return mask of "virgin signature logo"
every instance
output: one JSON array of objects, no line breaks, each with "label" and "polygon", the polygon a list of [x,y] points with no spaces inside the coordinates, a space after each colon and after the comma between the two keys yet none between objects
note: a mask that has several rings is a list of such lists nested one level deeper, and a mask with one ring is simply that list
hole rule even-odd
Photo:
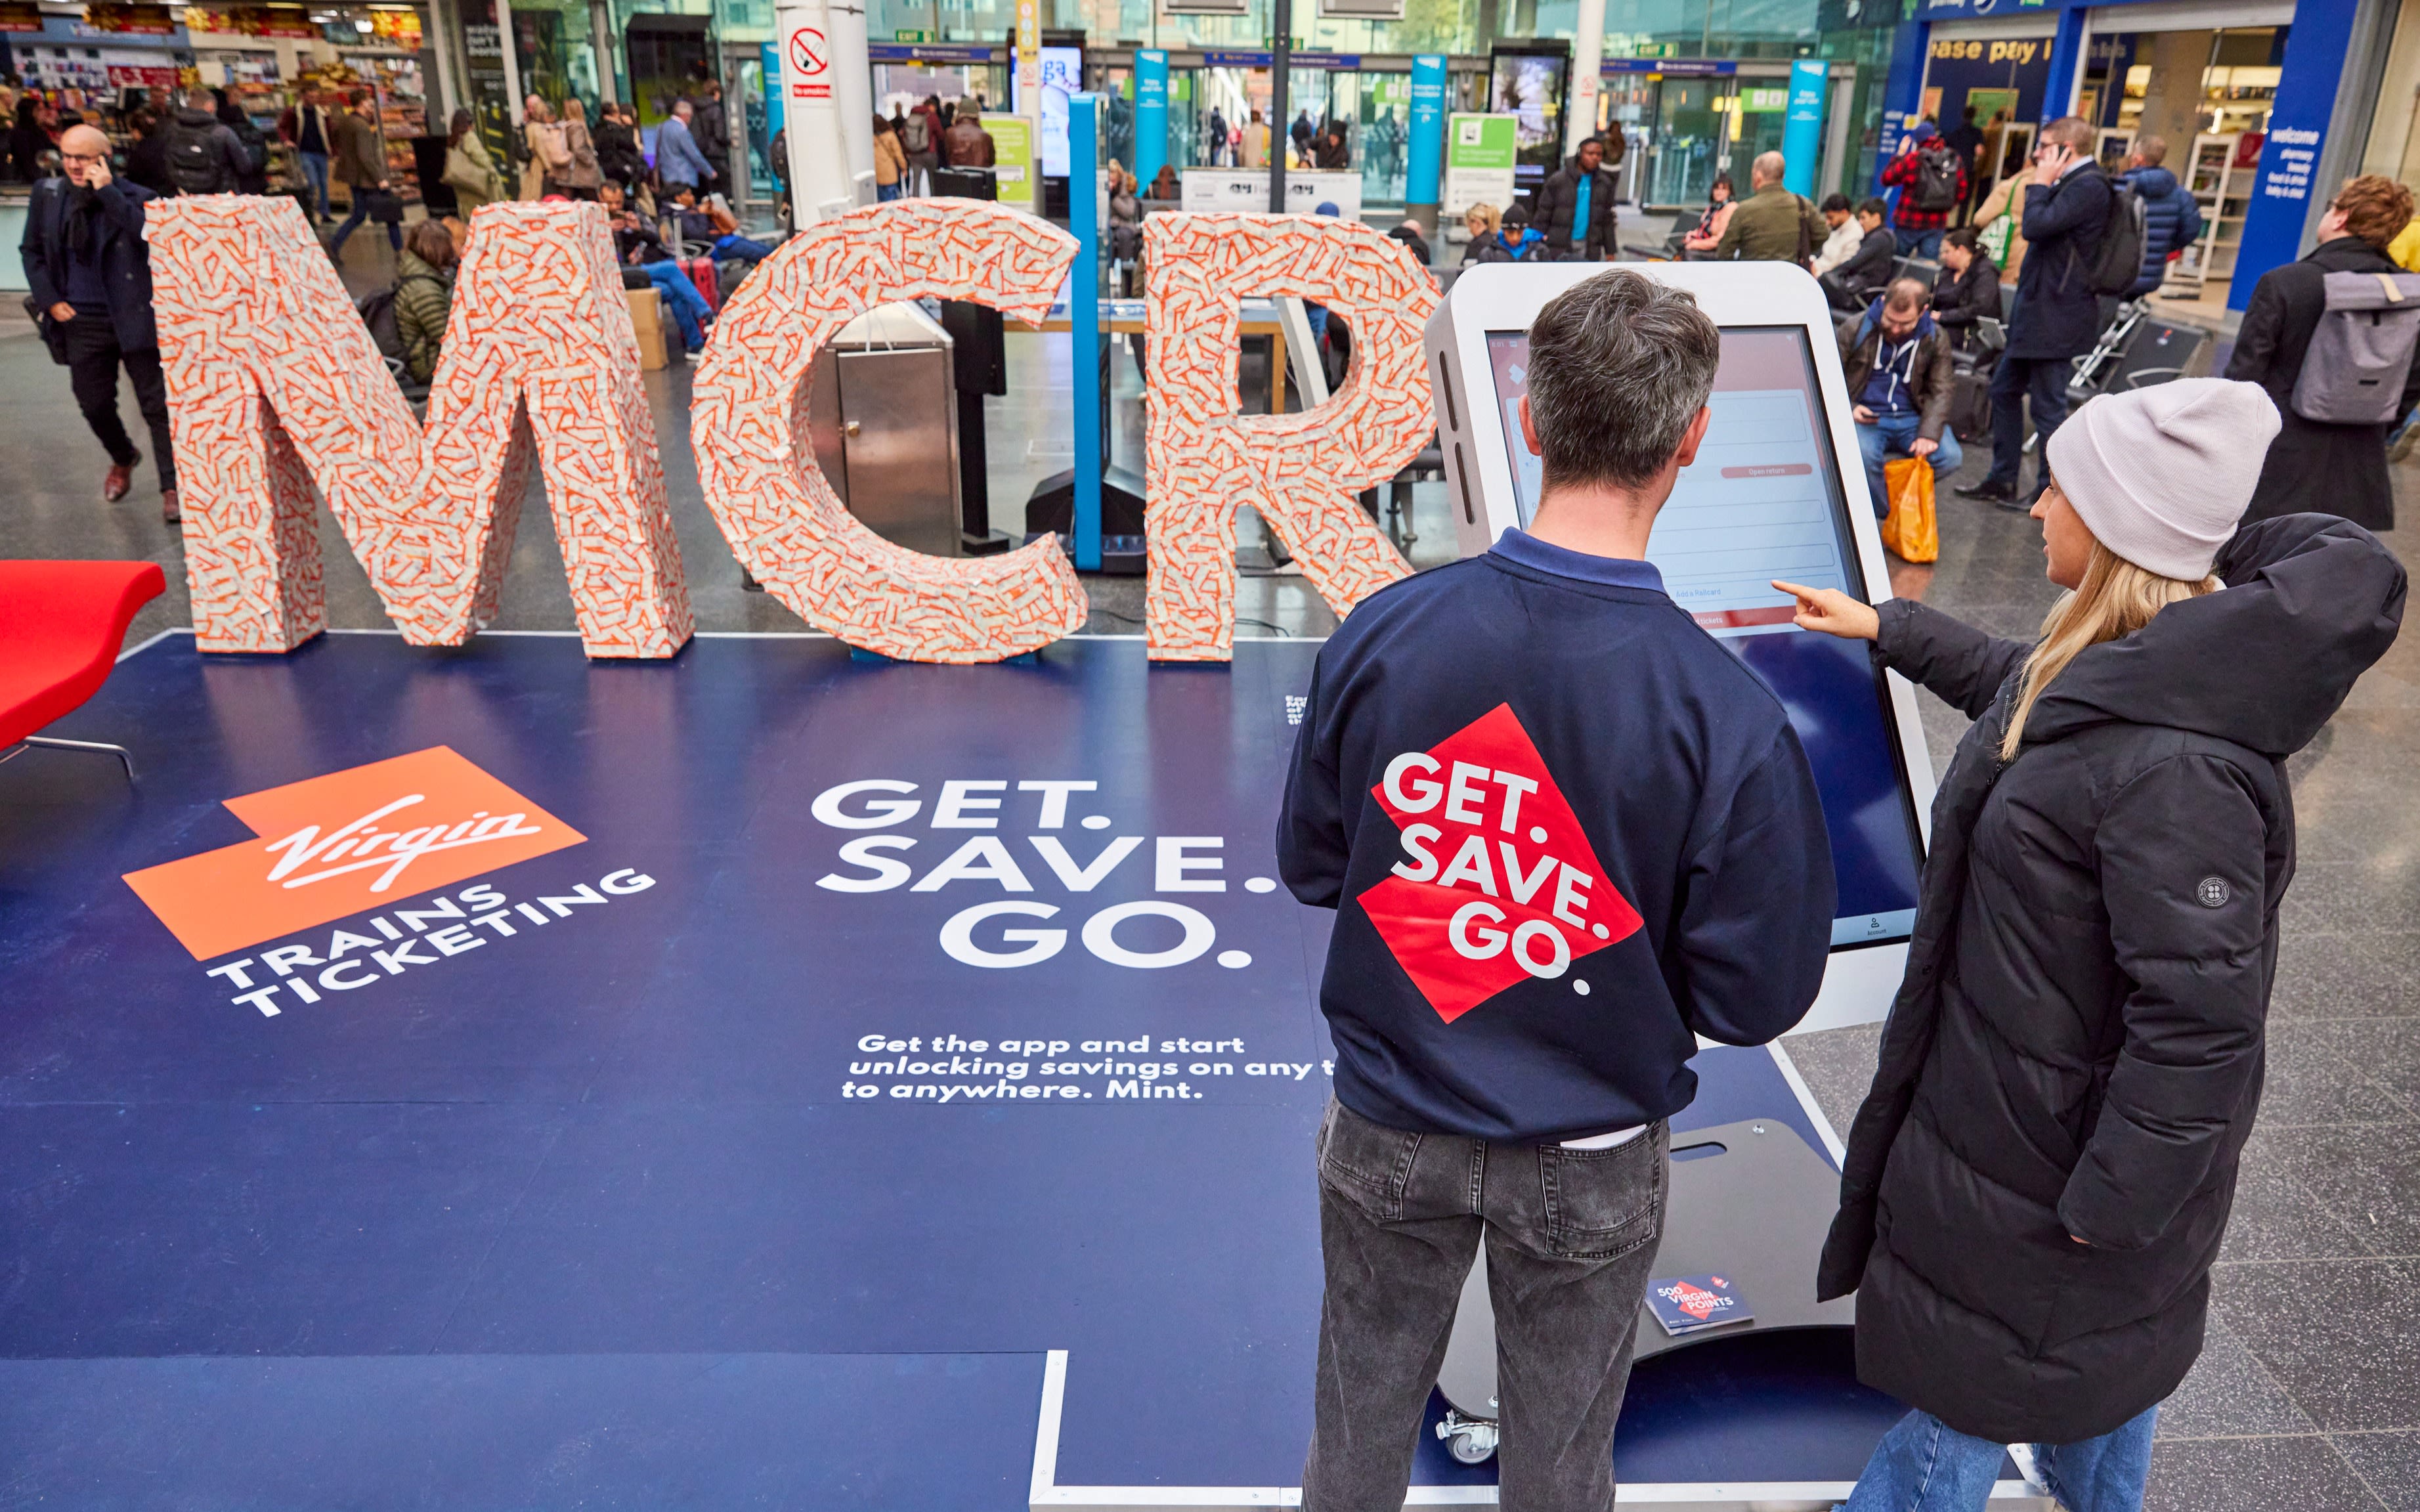
[{"label": "virgin signature logo", "polygon": [[269,880],[289,890],[357,871],[385,868],[368,886],[372,893],[386,892],[411,865],[426,854],[496,841],[539,835],[544,827],[529,823],[527,813],[491,814],[483,809],[454,824],[382,829],[378,824],[386,818],[426,801],[426,794],[406,795],[323,834],[315,823],[262,847],[270,852],[285,852],[269,872]]}]

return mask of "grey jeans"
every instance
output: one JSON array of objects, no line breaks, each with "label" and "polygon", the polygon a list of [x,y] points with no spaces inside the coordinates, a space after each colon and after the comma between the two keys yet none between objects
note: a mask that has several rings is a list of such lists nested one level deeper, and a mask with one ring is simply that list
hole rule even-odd
[{"label": "grey jeans", "polygon": [[1461,1293],[1483,1233],[1497,1336],[1499,1388],[1499,1505],[1508,1512],[1609,1512],[1615,1496],[1610,1449],[1665,1213],[1668,1137],[1665,1123],[1611,1150],[1585,1151],[1405,1132],[1373,1124],[1331,1100],[1317,1139],[1325,1287],[1318,1350],[1313,1439],[1304,1474],[1303,1512],[1400,1512],[1429,1395],[1443,1361]]}]

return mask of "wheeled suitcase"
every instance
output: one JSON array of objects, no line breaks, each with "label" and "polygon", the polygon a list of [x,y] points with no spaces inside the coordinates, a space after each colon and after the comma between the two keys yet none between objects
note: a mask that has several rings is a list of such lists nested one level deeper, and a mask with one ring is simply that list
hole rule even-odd
[{"label": "wheeled suitcase", "polygon": [[1962,442],[1970,444],[1989,440],[1992,428],[1991,402],[1989,393],[1992,372],[1986,368],[1960,370],[1954,374],[1948,421],[1952,430]]},{"label": "wheeled suitcase", "polygon": [[679,267],[696,288],[709,308],[719,312],[721,304],[719,279],[715,264],[710,257],[683,257],[677,260]]}]

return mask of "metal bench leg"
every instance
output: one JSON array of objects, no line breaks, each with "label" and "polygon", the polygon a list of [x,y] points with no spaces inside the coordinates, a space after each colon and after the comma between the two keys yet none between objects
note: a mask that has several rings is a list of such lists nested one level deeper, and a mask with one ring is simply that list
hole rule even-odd
[{"label": "metal bench leg", "polygon": [[135,778],[130,752],[126,748],[115,744],[35,736],[23,737],[23,743],[30,746],[78,751],[104,753],[116,756],[123,764],[127,778],[131,782]]}]

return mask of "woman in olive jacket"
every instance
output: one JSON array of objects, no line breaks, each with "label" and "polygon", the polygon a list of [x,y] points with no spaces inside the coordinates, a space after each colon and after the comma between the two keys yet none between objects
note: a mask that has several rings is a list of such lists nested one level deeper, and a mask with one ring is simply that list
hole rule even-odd
[{"label": "woman in olive jacket", "polygon": [[2067,588],[2036,646],[1994,638],[1910,600],[1869,607],[1836,592],[1796,587],[1801,627],[1875,642],[1875,657],[1975,718],[1939,787],[1907,975],[1884,1030],[1876,1079],[1849,1135],[1840,1208],[1821,1263],[1820,1296],[1856,1292],[1858,1377],[1916,1409],[1878,1447],[1850,1509],[1981,1508],[2006,1443],[2027,1442],[2070,1512],[2112,1512],[2139,1505],[2157,1405],[2181,1381],[2201,1348],[2210,1283],[2261,1086],[2264,1018],[2276,959],[2278,906],[2293,871],[2293,818],[2284,762],[2309,740],[2396,635],[2406,592],[2403,568],[2371,535],[2343,520],[2301,514],[2234,531],[2280,422],[2259,387],[2219,380],[2184,380],[2086,403],[2049,444],[2050,486],[2036,504],[2052,581]]}]

